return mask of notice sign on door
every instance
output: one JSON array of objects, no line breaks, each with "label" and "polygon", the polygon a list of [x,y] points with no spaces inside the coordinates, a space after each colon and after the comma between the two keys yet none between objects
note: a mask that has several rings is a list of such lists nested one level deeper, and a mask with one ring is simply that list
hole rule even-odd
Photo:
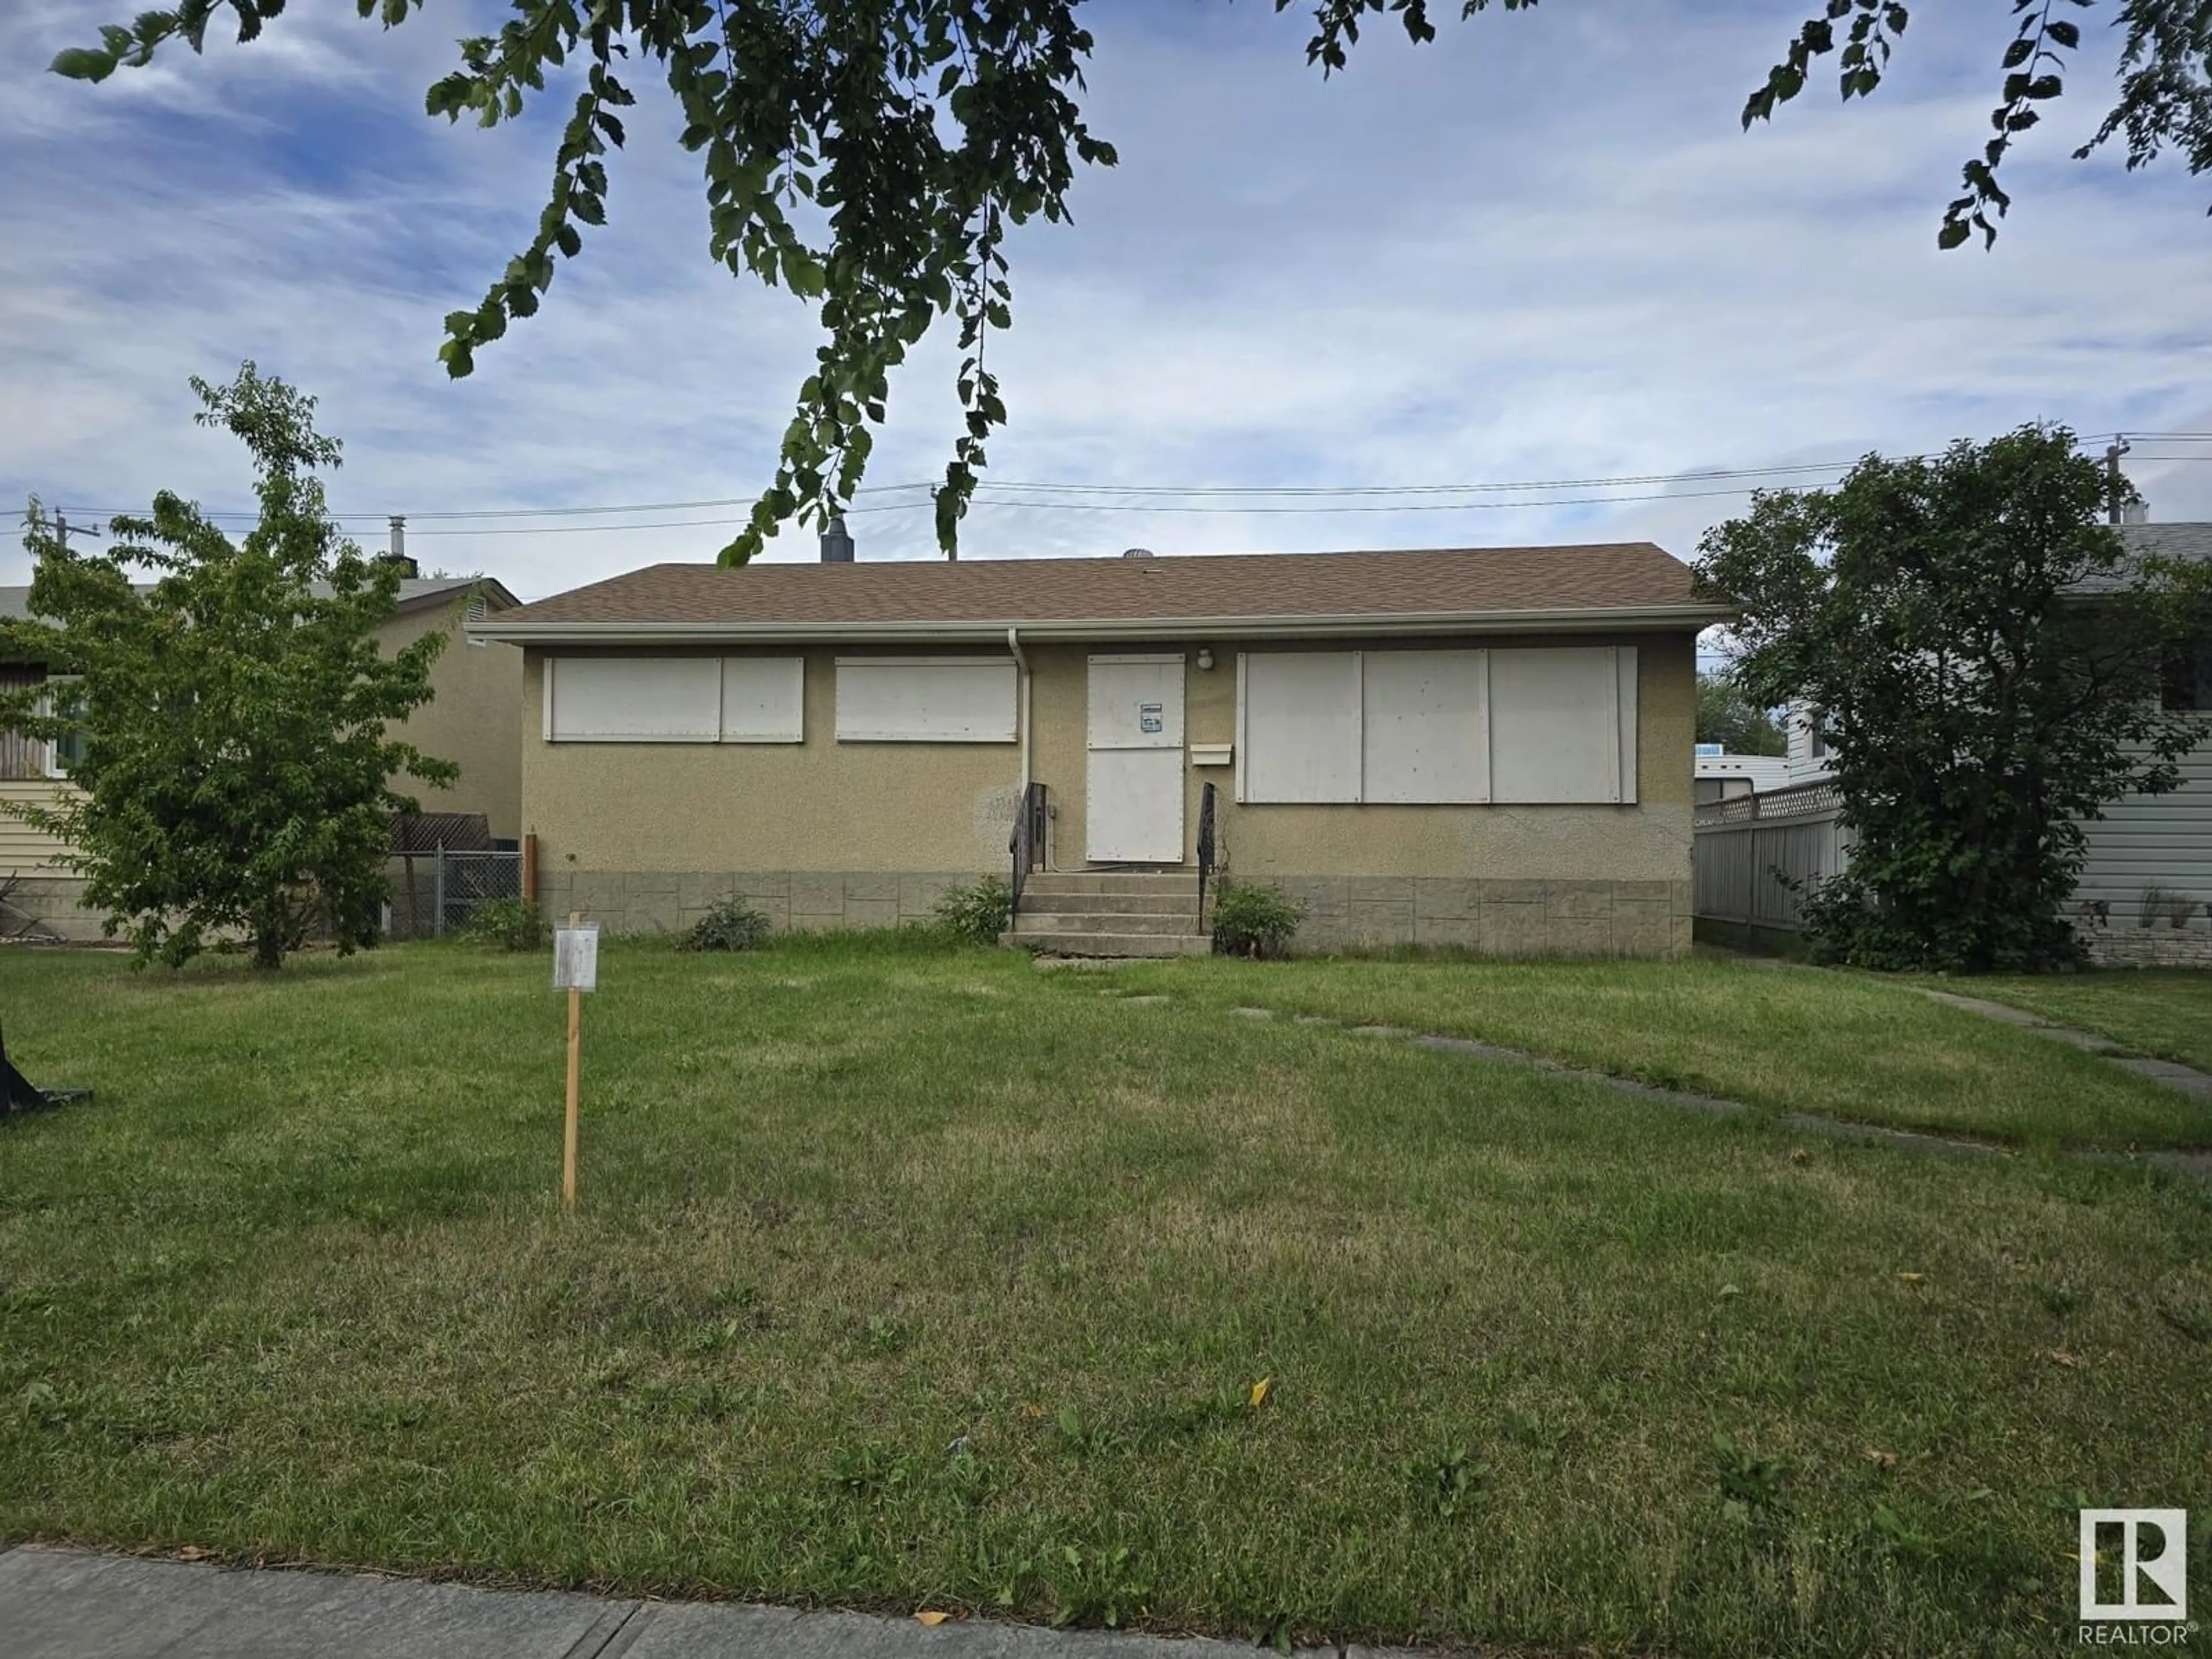
[{"label": "notice sign on door", "polygon": [[1158,733],[1164,730],[1164,705],[1160,703],[1143,703],[1139,705],[1140,731],[1146,733]]},{"label": "notice sign on door", "polygon": [[589,992],[595,990],[599,933],[597,925],[561,928],[556,931],[553,989]]}]

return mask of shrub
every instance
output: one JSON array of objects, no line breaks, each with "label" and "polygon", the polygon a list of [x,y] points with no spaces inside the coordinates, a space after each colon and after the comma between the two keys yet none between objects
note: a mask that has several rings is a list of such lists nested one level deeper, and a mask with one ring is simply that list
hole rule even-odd
[{"label": "shrub", "polygon": [[678,940],[679,950],[702,951],[735,951],[755,949],[765,941],[772,926],[767,917],[741,897],[732,893],[717,901]]},{"label": "shrub", "polygon": [[549,927],[544,918],[529,902],[517,896],[487,900],[470,914],[459,931],[462,937],[470,942],[514,952],[533,952],[545,948],[549,941]]},{"label": "shrub", "polygon": [[1224,883],[1214,902],[1213,943],[1218,953],[1255,957],[1279,957],[1304,918],[1304,907],[1289,899],[1280,889],[1271,885]]},{"label": "shrub", "polygon": [[971,883],[946,890],[935,907],[936,920],[946,930],[963,940],[981,944],[994,944],[1011,925],[1012,902],[1012,890],[1006,878],[988,874]]}]

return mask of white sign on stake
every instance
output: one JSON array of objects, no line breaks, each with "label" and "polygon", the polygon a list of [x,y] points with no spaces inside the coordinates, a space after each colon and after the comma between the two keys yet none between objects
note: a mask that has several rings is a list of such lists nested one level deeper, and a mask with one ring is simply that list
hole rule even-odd
[{"label": "white sign on stake", "polygon": [[584,992],[595,991],[599,928],[594,925],[556,929],[553,989]]}]

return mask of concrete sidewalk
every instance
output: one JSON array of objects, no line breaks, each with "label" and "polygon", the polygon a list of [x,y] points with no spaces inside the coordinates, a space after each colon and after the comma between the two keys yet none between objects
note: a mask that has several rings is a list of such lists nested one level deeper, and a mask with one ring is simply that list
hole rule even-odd
[{"label": "concrete sidewalk", "polygon": [[726,1603],[660,1603],[562,1593],[503,1591],[336,1572],[239,1570],[25,1546],[0,1554],[0,1651],[9,1659],[1228,1659],[1251,1650],[1228,1644],[962,1621],[927,1628],[911,1620]]}]

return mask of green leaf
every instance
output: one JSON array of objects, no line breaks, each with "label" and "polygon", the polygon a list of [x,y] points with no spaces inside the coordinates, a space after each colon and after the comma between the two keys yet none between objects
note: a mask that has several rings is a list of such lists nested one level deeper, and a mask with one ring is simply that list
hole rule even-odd
[{"label": "green leaf", "polygon": [[118,66],[118,56],[112,53],[86,48],[72,48],[62,51],[52,59],[50,68],[52,72],[70,79],[97,82],[106,80]]}]

